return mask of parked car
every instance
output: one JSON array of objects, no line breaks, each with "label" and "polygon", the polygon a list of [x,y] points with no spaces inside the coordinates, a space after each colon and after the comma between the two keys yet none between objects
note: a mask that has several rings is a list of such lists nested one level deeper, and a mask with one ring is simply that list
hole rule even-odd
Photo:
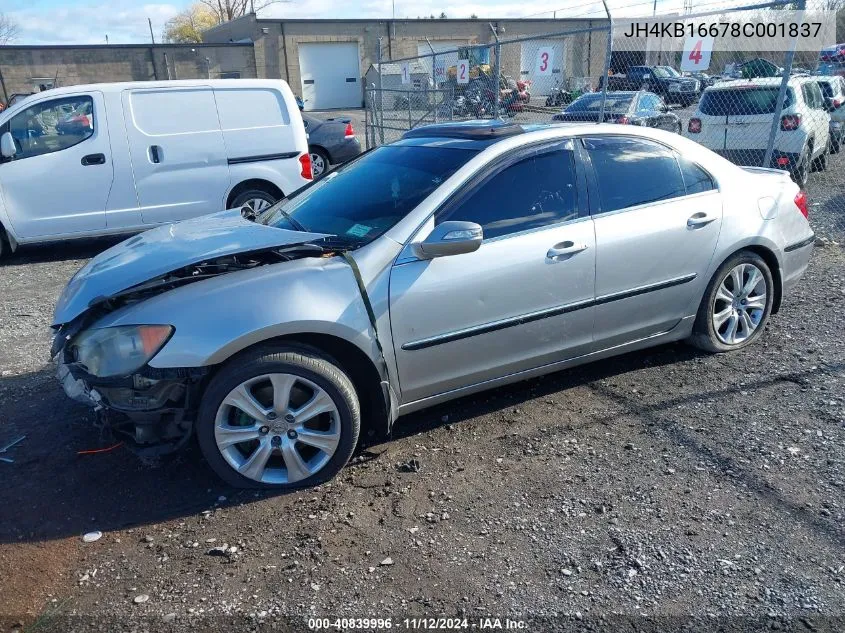
[{"label": "parked car", "polygon": [[347,118],[337,118],[319,119],[303,113],[302,117],[308,137],[308,144],[314,178],[320,177],[333,165],[345,163],[361,153],[361,145],[355,134],[351,119]]},{"label": "parked car", "polygon": [[703,92],[704,89],[715,84],[720,77],[699,71],[687,72],[683,73],[683,76],[692,78],[699,82],[699,93]]},{"label": "parked car", "polygon": [[819,56],[819,62],[845,62],[845,43],[840,43],[821,50]]},{"label": "parked car", "polygon": [[821,62],[819,64],[814,72],[815,75],[828,76],[841,76],[845,77],[845,62]]},{"label": "parked car", "polygon": [[804,187],[810,170],[826,170],[829,147],[830,119],[822,93],[815,79],[808,77],[791,77],[788,81],[782,112],[775,113],[782,78],[759,78],[718,84],[705,90],[694,114],[688,121],[686,136],[741,166],[763,166],[773,120],[779,120],[771,163],[765,166],[789,171],[798,185]]},{"label": "parked car", "polygon": [[[682,124],[680,118],[672,112],[659,96],[651,92],[640,91],[636,92],[607,92],[603,122],[659,128],[676,133],[682,133]],[[602,93],[589,93],[580,97],[562,111],[551,118],[555,121],[587,121],[598,122],[602,105]]]},{"label": "parked car", "polygon": [[826,76],[824,77],[815,77],[821,89],[830,114],[830,153],[834,154],[838,153],[845,138],[845,76]]},{"label": "parked car", "polygon": [[646,90],[659,95],[668,103],[676,103],[684,107],[691,105],[697,99],[700,89],[700,82],[696,79],[682,77],[674,68],[667,66],[631,66],[624,75],[616,74],[600,78],[597,90],[601,92],[606,78],[609,91],[631,91]]},{"label": "parked car", "polygon": [[30,96],[0,112],[0,255],[25,244],[134,232],[225,208],[246,208],[248,213],[257,213],[311,181],[311,166],[305,130],[288,84],[277,80],[180,81],[119,83],[62,87]]},{"label": "parked car", "polygon": [[361,434],[387,434],[399,415],[489,388],[652,345],[686,339],[712,353],[741,349],[757,340],[807,266],[815,237],[807,221],[807,196],[781,171],[736,166],[686,138],[659,130],[613,125],[529,126],[485,121],[417,127],[397,142],[374,149],[291,195],[252,223],[233,210],[147,231],[96,256],[73,277],[55,305],[53,353],[67,395],[98,407],[100,421],[135,451],[161,454],[185,445],[195,432],[205,458],[219,476],[234,486],[288,489],[312,486],[335,475],[350,457]]}]

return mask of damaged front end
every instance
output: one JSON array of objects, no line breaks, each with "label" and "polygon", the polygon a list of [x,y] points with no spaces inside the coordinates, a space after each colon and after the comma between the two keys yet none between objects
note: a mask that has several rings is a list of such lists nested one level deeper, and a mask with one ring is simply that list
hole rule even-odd
[{"label": "damaged front end", "polygon": [[67,322],[56,326],[51,355],[57,364],[58,377],[68,397],[93,407],[97,417],[96,423],[104,433],[119,441],[147,462],[181,449],[190,438],[205,381],[213,367],[165,368],[150,367],[149,361],[163,348],[174,333],[174,328],[167,324],[108,327],[97,328],[98,322],[107,315],[177,288],[222,275],[305,257],[326,257],[326,249],[312,244],[296,245],[217,257],[190,264],[89,302],[89,308]]}]

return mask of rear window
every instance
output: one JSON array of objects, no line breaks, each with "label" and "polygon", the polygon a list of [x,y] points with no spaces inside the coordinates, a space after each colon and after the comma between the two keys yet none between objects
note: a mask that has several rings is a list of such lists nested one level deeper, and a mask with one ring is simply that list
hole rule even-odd
[{"label": "rear window", "polygon": [[331,234],[352,245],[362,245],[373,240],[392,227],[478,152],[467,149],[411,146],[382,146],[341,167],[270,208],[258,219],[261,223],[279,228],[308,231]]},{"label": "rear window", "polygon": [[[575,101],[566,108],[566,112],[579,112],[592,111],[599,112],[602,104],[602,98],[601,94],[594,94],[581,97]],[[605,110],[612,112],[628,111],[632,100],[632,96],[620,97],[615,97],[607,94]]]},{"label": "rear window", "polygon": [[[709,90],[705,91],[700,101],[699,109],[702,114],[714,116],[770,114],[775,113],[779,87],[761,87],[759,88],[744,88]],[[794,102],[794,94],[792,89],[788,88],[785,97],[783,107],[788,109]]]}]

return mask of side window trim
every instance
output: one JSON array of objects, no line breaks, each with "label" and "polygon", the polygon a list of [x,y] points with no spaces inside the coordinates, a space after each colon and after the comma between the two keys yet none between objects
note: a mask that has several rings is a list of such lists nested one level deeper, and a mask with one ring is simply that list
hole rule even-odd
[{"label": "side window trim", "polygon": [[[484,183],[520,161],[554,151],[565,150],[573,151],[573,158],[576,175],[575,207],[578,213],[578,217],[524,230],[484,239],[483,243],[506,239],[568,223],[581,221],[591,218],[585,201],[586,193],[580,190],[582,181],[579,175],[579,164],[574,138],[568,137],[542,141],[520,148],[517,152],[498,157],[473,176],[469,182],[459,190],[455,192],[434,211],[432,216],[435,226],[457,207],[476,192]],[[421,227],[429,220],[422,222]],[[419,228],[414,234],[419,233]]]}]

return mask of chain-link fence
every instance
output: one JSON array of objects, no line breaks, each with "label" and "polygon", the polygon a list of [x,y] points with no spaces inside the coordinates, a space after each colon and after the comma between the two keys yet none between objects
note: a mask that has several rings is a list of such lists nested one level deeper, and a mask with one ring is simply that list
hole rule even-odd
[{"label": "chain-link fence", "polygon": [[803,186],[811,179],[837,198],[845,211],[840,145],[845,141],[845,48],[831,48],[836,42],[836,12],[826,10],[825,0],[759,3],[744,8],[639,18],[614,16],[611,6],[608,19],[594,21],[592,26],[524,38],[499,40],[493,31],[487,43],[376,64],[366,84],[368,146],[392,142],[413,127],[446,120],[505,119],[524,124],[560,121],[605,122],[661,128],[684,135],[742,166],[771,167],[787,170]]}]

